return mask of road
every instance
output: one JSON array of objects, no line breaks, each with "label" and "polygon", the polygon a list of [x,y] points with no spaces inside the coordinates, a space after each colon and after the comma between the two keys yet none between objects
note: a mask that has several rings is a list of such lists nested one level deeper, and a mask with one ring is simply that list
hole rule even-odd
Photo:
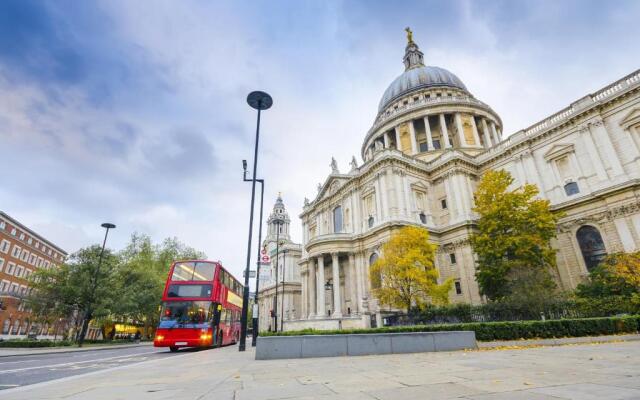
[{"label": "road", "polygon": [[171,353],[166,349],[159,349],[149,346],[112,349],[108,350],[93,350],[64,353],[33,355],[24,355],[0,357],[0,390],[22,386],[97,371],[159,358],[171,357],[184,352]]}]

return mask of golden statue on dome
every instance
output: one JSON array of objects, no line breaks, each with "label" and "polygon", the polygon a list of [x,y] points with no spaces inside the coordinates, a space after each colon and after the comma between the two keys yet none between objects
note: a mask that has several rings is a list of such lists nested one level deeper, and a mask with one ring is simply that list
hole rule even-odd
[{"label": "golden statue on dome", "polygon": [[407,34],[407,38],[408,44],[414,43],[413,42],[413,33],[410,28],[411,27],[406,27],[405,30]]}]

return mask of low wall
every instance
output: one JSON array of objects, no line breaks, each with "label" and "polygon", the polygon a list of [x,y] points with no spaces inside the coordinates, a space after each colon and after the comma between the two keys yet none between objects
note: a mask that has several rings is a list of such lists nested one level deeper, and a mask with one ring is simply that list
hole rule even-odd
[{"label": "low wall", "polygon": [[410,353],[460,350],[477,348],[474,331],[451,331],[449,332],[420,332],[398,333],[362,334],[280,336],[258,337],[255,359],[259,360],[324,357]]},{"label": "low wall", "polygon": [[284,331],[291,331],[307,329],[328,330],[367,328],[366,323],[364,321],[364,317],[355,317],[333,318],[327,317],[329,318],[317,319],[289,320],[284,320]]}]

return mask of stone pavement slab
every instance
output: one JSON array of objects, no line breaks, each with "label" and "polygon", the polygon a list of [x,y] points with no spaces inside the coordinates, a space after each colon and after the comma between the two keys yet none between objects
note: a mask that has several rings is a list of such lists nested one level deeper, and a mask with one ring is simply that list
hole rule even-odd
[{"label": "stone pavement slab", "polygon": [[527,400],[608,399],[640,399],[640,341],[530,348],[326,358],[256,361],[252,350],[240,354],[235,347],[187,353],[69,379],[3,391],[0,396],[8,400],[73,399],[109,400],[130,399],[273,400],[277,399],[366,400],[408,399]]}]

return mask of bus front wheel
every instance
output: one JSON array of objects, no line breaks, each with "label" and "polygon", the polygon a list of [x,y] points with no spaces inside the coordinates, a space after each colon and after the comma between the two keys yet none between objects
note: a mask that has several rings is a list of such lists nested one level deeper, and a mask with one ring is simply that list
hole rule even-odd
[{"label": "bus front wheel", "polygon": [[174,346],[170,346],[169,348],[171,352],[176,352],[178,351],[178,347]]}]

